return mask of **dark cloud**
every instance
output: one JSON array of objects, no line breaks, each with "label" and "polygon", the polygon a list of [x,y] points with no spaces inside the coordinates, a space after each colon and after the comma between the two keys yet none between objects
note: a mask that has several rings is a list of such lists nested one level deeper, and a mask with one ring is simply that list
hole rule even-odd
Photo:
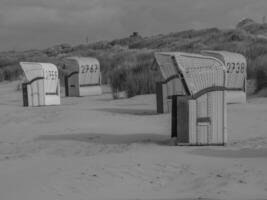
[{"label": "dark cloud", "polygon": [[128,35],[133,31],[137,31],[144,35],[152,35],[177,31],[186,30],[185,29],[214,27],[227,28],[232,27],[243,18],[249,17],[259,21],[266,14],[267,6],[266,0],[171,0],[74,0],[1,0],[0,5],[0,50],[38,48],[42,48],[64,42],[75,44],[83,43],[87,35],[91,41],[119,38]]}]

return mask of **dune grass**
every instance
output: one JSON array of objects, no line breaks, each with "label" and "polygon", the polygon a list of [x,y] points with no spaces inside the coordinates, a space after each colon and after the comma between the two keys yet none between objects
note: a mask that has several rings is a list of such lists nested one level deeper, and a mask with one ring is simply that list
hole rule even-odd
[{"label": "dune grass", "polygon": [[267,28],[250,20],[248,24],[244,22],[235,29],[229,30],[222,30],[214,28],[199,30],[191,30],[163,35],[157,35],[149,37],[126,38],[110,41],[102,41],[91,44],[86,44],[73,47],[69,45],[60,45],[44,50],[32,50],[21,52],[4,52],[0,53],[0,81],[7,80],[15,80],[19,78],[22,73],[18,63],[24,61],[51,62],[58,66],[62,86],[64,83],[64,77],[67,72],[62,66],[65,57],[72,56],[90,56],[95,57],[100,61],[103,84],[110,84],[114,94],[124,91],[130,97],[141,94],[149,94],[155,92],[155,82],[161,80],[161,74],[157,71],[151,70],[153,59],[153,53],[156,51],[176,51],[193,52],[197,53],[204,49],[215,50],[225,50],[240,53],[246,57],[248,65],[247,72],[247,78],[256,80],[256,92],[267,87],[267,36],[262,35]]},{"label": "dune grass", "polygon": [[132,97],[136,95],[145,94],[150,94],[155,92],[155,82],[161,79],[161,74],[157,71],[153,71],[151,67],[152,67],[154,57],[153,56],[153,52],[149,51],[143,51],[131,51],[118,55],[113,64],[115,66],[113,70],[108,73],[108,75],[114,96],[114,97],[118,96],[115,94],[122,91],[126,92],[128,97]]}]

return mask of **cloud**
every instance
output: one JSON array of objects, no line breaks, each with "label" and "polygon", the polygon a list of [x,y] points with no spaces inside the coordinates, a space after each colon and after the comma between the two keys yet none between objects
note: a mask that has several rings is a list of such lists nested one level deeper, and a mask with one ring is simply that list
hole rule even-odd
[{"label": "cloud", "polygon": [[195,29],[212,27],[227,28],[232,27],[243,18],[248,17],[260,20],[266,13],[267,7],[266,0],[257,0],[252,2],[252,0],[194,0],[92,0],[8,0],[1,0],[0,5],[0,50],[38,48],[42,48],[64,42],[73,44],[84,43],[86,36],[92,41],[120,38],[131,34],[131,32],[136,31],[143,35],[152,35],[177,31],[195,28]]}]

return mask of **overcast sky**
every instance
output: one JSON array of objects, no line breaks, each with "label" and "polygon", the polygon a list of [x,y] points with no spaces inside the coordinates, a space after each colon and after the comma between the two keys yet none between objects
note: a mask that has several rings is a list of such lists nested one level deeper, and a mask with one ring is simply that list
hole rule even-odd
[{"label": "overcast sky", "polygon": [[0,0],[0,50],[18,50],[34,48],[40,49],[62,43],[78,44],[85,43],[87,35],[90,41],[107,40],[124,37],[136,31],[145,36],[180,31],[193,28],[198,29],[211,27],[228,28],[233,28],[242,18],[251,18],[259,22],[261,21],[263,16],[267,15],[267,0]]}]

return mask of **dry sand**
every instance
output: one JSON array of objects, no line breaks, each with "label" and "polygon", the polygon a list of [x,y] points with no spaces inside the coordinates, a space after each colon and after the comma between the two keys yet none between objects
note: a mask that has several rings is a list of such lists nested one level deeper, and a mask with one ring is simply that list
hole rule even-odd
[{"label": "dry sand", "polygon": [[0,83],[0,200],[77,200],[100,199],[184,199],[267,199],[267,99],[263,98],[250,99],[247,105],[228,105],[228,120],[229,144],[225,147],[183,147],[171,146],[169,142],[170,134],[170,114],[155,115],[155,95],[138,96],[131,99],[112,100],[111,95],[107,93],[101,96],[77,98],[62,98],[62,106],[28,108],[22,107],[22,98],[21,91],[15,91],[16,83]]}]

